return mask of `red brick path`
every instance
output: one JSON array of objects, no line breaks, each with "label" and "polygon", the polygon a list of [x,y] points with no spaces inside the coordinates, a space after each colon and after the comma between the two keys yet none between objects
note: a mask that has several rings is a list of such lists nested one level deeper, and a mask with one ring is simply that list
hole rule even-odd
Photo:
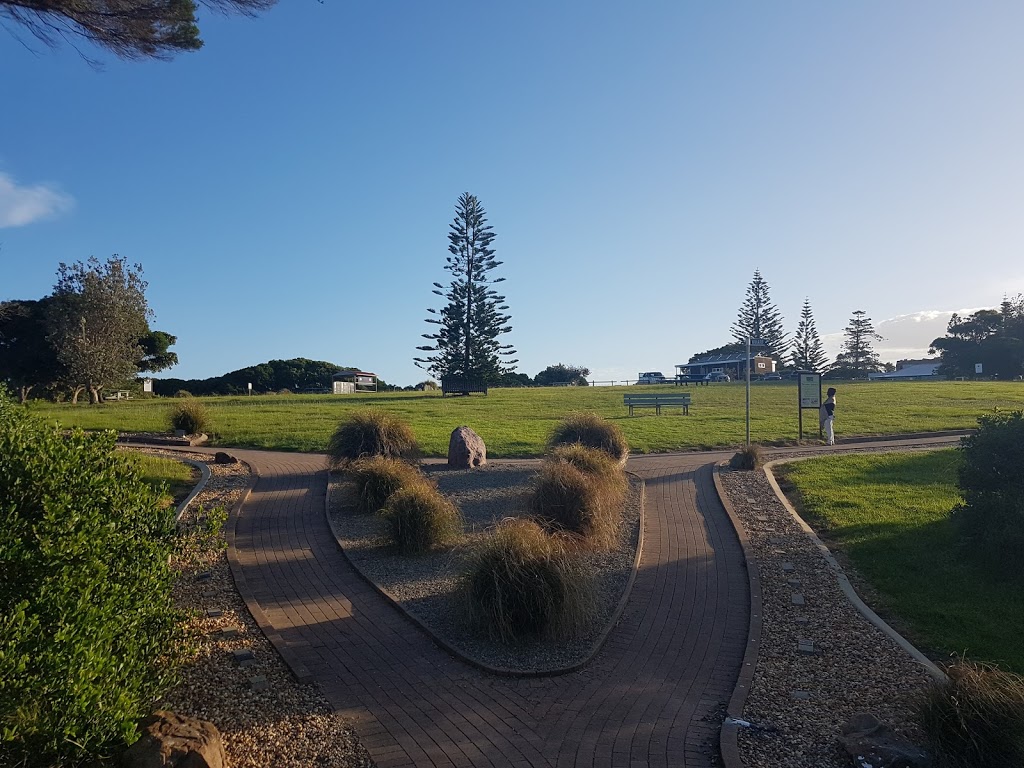
[{"label": "red brick path", "polygon": [[264,628],[284,654],[308,670],[334,707],[349,718],[378,766],[672,766],[713,766],[721,713],[732,692],[746,641],[749,613],[747,582],[738,542],[714,490],[711,472],[714,455],[662,455],[633,458],[628,467],[647,481],[644,553],[628,606],[600,654],[579,672],[554,678],[513,679],[490,676],[446,654],[356,575],[336,546],[324,516],[325,477],[323,456],[242,451],[231,451],[257,469],[260,479],[238,518],[234,543],[244,596],[256,602],[270,626]]}]

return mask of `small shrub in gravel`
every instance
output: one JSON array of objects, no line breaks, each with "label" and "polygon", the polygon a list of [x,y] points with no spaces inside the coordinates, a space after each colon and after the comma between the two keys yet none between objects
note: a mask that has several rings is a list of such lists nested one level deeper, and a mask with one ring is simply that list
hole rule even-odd
[{"label": "small shrub in gravel", "polygon": [[385,509],[392,541],[399,553],[405,555],[422,554],[452,544],[463,531],[463,523],[460,511],[430,483],[424,480],[401,488],[392,494]]},{"label": "small shrub in gravel", "polygon": [[949,681],[933,683],[925,693],[919,711],[919,719],[936,761],[937,768],[972,768],[1024,766],[1024,678],[986,665],[962,661],[946,669]]},{"label": "small shrub in gravel", "polygon": [[593,611],[594,599],[592,585],[579,560],[568,551],[560,538],[550,536],[536,523],[530,520],[510,518],[501,522],[492,534],[471,551],[464,581],[465,602],[470,622],[488,633],[491,638],[510,643],[537,637],[570,638],[586,626]]},{"label": "small shrub in gravel", "polygon": [[361,458],[349,465],[348,473],[356,485],[356,504],[360,511],[368,514],[377,513],[384,509],[392,495],[397,491],[409,485],[419,482],[425,482],[422,476],[414,467],[400,460],[383,456]]},{"label": "small shrub in gravel", "polygon": [[413,462],[418,459],[418,446],[409,425],[394,416],[380,410],[368,409],[354,413],[346,420],[341,422],[329,441],[327,451],[332,468],[343,467],[363,457],[382,456]]},{"label": "small shrub in gravel", "polygon": [[181,402],[176,404],[170,409],[169,419],[172,429],[181,430],[188,434],[201,434],[208,428],[209,418],[207,410],[201,401],[193,398],[186,398]]},{"label": "small shrub in gravel", "polygon": [[189,398],[193,396],[188,390],[181,389],[176,391],[174,395],[175,398]]},{"label": "small shrub in gravel", "polygon": [[610,549],[617,545],[621,529],[623,503],[625,487],[599,480],[567,461],[549,461],[544,464],[537,478],[530,504],[530,511],[537,522],[550,532],[573,534],[586,544],[596,549]]},{"label": "small shrub in gravel", "polygon": [[548,448],[552,449],[560,445],[580,443],[585,446],[601,450],[608,454],[617,461],[623,462],[628,454],[628,443],[618,426],[610,423],[594,413],[582,412],[571,414],[556,427],[548,443]]},{"label": "small shrub in gravel", "polygon": [[764,463],[762,452],[760,446],[752,444],[743,448],[734,455],[730,462],[730,468],[737,470],[743,470],[750,471],[758,469],[762,467]]}]

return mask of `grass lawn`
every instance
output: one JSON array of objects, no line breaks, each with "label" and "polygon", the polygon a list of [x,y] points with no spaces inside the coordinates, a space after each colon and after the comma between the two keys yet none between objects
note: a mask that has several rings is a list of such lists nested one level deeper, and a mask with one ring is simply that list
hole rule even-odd
[{"label": "grass lawn", "polygon": [[[688,417],[667,409],[660,418],[647,409],[630,418],[622,398],[626,392],[681,392],[673,385],[633,387],[565,387],[526,389],[492,389],[489,395],[442,399],[440,393],[410,392],[328,396],[300,395],[200,398],[208,408],[215,445],[322,452],[335,426],[355,409],[371,406],[385,409],[408,421],[427,456],[446,456],[450,431],[465,424],[484,437],[490,457],[538,457],[555,424],[572,410],[594,411],[621,427],[633,451],[643,453],[739,445],[745,440],[743,382],[689,388],[693,400]],[[1024,409],[1024,384],[1012,382],[838,382],[837,436],[841,437],[976,427],[977,417],[996,408]],[[167,415],[174,399],[160,398],[75,406],[34,401],[30,405],[33,412],[68,426],[126,431],[168,431]],[[751,386],[751,435],[754,442],[773,443],[796,441],[798,425],[796,382],[760,383]],[[817,413],[805,411],[805,433],[817,433]]]},{"label": "grass lawn", "polygon": [[166,488],[168,498],[173,500],[175,504],[183,500],[189,494],[196,483],[195,470],[189,465],[175,460],[134,451],[121,451],[120,455],[124,456],[126,460],[136,465],[141,471],[143,480],[155,489]]},{"label": "grass lawn", "polygon": [[775,470],[794,489],[799,511],[836,549],[846,553],[854,566],[878,594],[877,610],[898,618],[916,644],[938,654],[963,654],[974,660],[1000,663],[1018,673],[1024,673],[1024,591],[1019,583],[1001,581],[975,563],[965,563],[960,556],[949,512],[960,499],[955,481],[959,452],[953,449],[933,452],[830,457],[799,462]]}]

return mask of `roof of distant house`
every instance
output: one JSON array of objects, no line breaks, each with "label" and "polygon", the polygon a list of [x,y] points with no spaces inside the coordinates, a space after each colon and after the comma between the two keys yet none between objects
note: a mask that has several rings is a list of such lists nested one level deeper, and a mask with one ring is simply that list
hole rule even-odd
[{"label": "roof of distant house", "polygon": [[875,373],[869,374],[869,379],[875,380],[880,379],[901,379],[924,378],[936,377],[940,362],[938,361],[905,366],[898,371],[887,373]]}]

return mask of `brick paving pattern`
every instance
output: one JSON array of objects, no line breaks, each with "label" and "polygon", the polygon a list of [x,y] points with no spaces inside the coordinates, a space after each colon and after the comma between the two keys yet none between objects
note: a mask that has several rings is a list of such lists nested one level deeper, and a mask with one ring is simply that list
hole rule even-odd
[{"label": "brick paving pattern", "polygon": [[331,704],[349,719],[378,766],[498,766],[701,767],[715,765],[720,719],[735,683],[746,643],[749,614],[748,586],[738,542],[711,481],[713,461],[725,456],[686,454],[635,457],[628,466],[648,484],[643,559],[626,609],[601,652],[583,670],[559,677],[523,679],[490,676],[448,655],[359,577],[338,550],[324,515],[326,481],[323,456],[232,450],[259,472],[259,481],[237,520],[234,547],[246,597],[258,603],[270,639],[319,683]]}]

